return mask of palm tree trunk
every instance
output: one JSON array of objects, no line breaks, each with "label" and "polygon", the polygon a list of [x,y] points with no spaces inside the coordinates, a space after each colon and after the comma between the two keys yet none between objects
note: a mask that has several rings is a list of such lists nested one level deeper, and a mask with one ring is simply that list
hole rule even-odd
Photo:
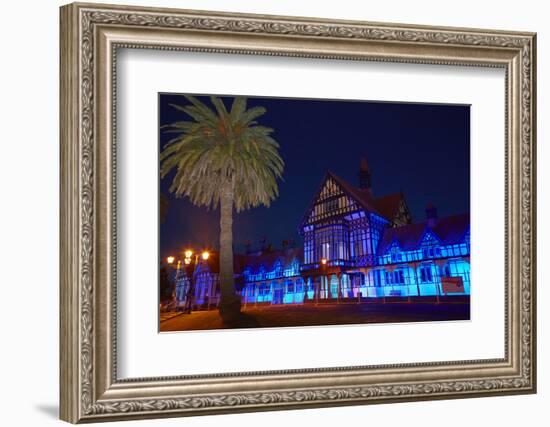
[{"label": "palm tree trunk", "polygon": [[232,234],[233,214],[233,189],[230,182],[222,183],[220,198],[220,282],[221,298],[219,311],[224,322],[229,322],[239,316],[241,305],[240,297],[237,295],[235,286],[233,264],[233,238]]}]

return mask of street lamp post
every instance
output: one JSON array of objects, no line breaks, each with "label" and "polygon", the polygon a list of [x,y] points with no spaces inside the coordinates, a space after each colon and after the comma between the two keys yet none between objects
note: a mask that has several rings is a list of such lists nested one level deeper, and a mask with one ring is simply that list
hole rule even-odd
[{"label": "street lamp post", "polygon": [[178,262],[176,267],[174,267],[175,257],[173,256],[168,256],[166,259],[167,268],[166,271],[166,278],[169,284],[171,284],[173,279],[174,286],[171,295],[172,302],[165,307],[168,311],[171,304],[177,308],[177,294],[176,296],[177,281],[179,273],[180,263]]},{"label": "street lamp post", "polygon": [[[197,253],[194,254],[192,250],[189,249],[184,252],[185,257],[184,260],[184,264],[186,271],[187,276],[189,279],[189,287],[187,292],[185,301],[184,312],[189,314],[192,310],[193,302],[195,291],[195,286],[194,273],[199,261],[199,254]],[[203,260],[206,261],[208,260],[210,255],[208,251],[203,251],[200,255]]]},{"label": "street lamp post", "polygon": [[[321,276],[321,280],[319,288],[317,292],[317,298],[316,302],[318,305],[319,298],[323,288],[323,282],[326,275],[327,265],[327,261],[329,261],[325,258],[321,258],[321,269],[323,274]],[[328,283],[327,285],[327,297],[328,295]]]}]

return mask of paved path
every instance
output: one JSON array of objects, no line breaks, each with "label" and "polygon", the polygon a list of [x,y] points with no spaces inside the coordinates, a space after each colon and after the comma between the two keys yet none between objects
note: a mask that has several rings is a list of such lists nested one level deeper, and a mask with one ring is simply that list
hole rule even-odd
[{"label": "paved path", "polygon": [[[360,304],[331,304],[307,305],[250,307],[243,310],[244,316],[235,328],[268,327],[301,326],[373,323],[382,323],[457,320],[469,320],[470,307],[468,303],[443,303],[439,304],[425,303],[364,303]],[[209,311],[199,311],[170,318],[160,322],[160,332],[194,330],[223,329],[227,328],[221,321],[217,309]]]},{"label": "paved path", "polygon": [[160,315],[160,321],[161,323],[174,317],[179,316],[183,313],[179,312],[161,312]]}]

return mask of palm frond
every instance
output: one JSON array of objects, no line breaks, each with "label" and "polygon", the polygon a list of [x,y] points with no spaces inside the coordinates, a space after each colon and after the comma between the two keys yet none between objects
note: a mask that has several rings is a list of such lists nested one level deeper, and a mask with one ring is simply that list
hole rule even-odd
[{"label": "palm frond", "polygon": [[240,122],[242,126],[246,126],[250,124],[250,122],[263,115],[266,113],[266,109],[263,107],[254,107],[242,113],[239,117],[239,122]]},{"label": "palm frond", "polygon": [[235,124],[241,116],[246,110],[247,100],[245,97],[235,97],[233,102],[232,105],[230,113],[230,119],[232,124]]},{"label": "palm frond", "polygon": [[237,212],[261,205],[268,206],[278,195],[278,181],[283,179],[284,162],[279,153],[279,145],[272,136],[274,129],[256,123],[256,119],[266,113],[265,107],[254,107],[246,110],[247,101],[245,97],[235,97],[229,111],[222,100],[216,97],[210,97],[213,109],[195,97],[185,96],[190,104],[172,106],[193,120],[182,120],[162,126],[165,132],[180,134],[166,144],[160,156],[161,164],[161,176],[165,178],[171,171],[176,170],[169,190],[178,197],[188,197],[194,205],[215,208],[219,205],[222,182],[229,182],[233,187],[234,206]]},{"label": "palm frond", "polygon": [[220,98],[211,95],[210,99],[215,108],[220,119],[225,120],[228,116],[229,114],[223,102]]}]

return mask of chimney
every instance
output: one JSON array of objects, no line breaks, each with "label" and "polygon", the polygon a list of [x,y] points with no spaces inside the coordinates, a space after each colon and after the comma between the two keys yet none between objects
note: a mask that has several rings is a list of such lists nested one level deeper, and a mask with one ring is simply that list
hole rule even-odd
[{"label": "chimney", "polygon": [[434,207],[432,203],[428,203],[426,207],[426,211],[427,225],[432,228],[437,224],[437,210],[435,206]]},{"label": "chimney", "polygon": [[358,176],[359,178],[359,188],[362,190],[372,191],[371,188],[371,172],[369,167],[367,161],[366,157],[362,157],[360,163],[360,168]]}]

